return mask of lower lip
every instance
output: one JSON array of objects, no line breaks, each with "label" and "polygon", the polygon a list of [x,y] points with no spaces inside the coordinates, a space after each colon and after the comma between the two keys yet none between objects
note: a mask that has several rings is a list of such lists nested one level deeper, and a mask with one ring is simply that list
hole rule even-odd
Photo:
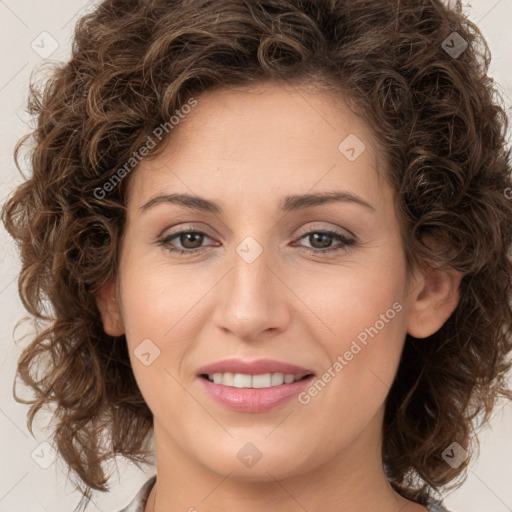
[{"label": "lower lip", "polygon": [[265,412],[285,403],[300,393],[309,386],[314,377],[313,375],[293,383],[276,386],[272,386],[268,388],[238,388],[214,383],[203,377],[199,377],[206,391],[214,400],[230,409],[241,412]]}]

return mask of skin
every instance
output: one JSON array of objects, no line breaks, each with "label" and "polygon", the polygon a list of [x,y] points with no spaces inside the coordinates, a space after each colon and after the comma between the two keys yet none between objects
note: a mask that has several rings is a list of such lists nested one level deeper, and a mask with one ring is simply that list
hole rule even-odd
[{"label": "skin", "polygon": [[[193,510],[213,512],[230,510],[295,512],[301,510],[345,511],[424,512],[426,508],[399,496],[389,485],[382,466],[381,435],[385,400],[395,375],[407,332],[421,339],[441,328],[456,306],[461,275],[454,270],[416,271],[408,279],[392,188],[382,179],[385,171],[371,129],[351,111],[341,94],[271,82],[248,88],[224,88],[199,95],[197,106],[175,127],[163,153],[143,161],[130,178],[126,227],[122,241],[117,279],[106,284],[97,297],[106,333],[114,335],[126,334],[134,375],[153,416],[158,479],[144,511],[169,512]],[[196,373],[201,366],[232,356],[250,360],[269,357],[312,369],[317,376],[328,370],[364,329],[374,325],[395,302],[403,308],[306,406],[294,399],[265,413],[233,412],[216,403],[204,392]],[[335,191],[354,193],[372,206],[373,210],[353,202],[327,203],[284,214],[278,207],[284,195]],[[157,195],[173,193],[193,194],[220,203],[223,214],[202,212],[164,201],[145,209],[140,208]],[[350,134],[355,134],[367,147],[355,161],[349,161],[337,147]],[[151,339],[161,354],[147,367],[133,353],[144,339]],[[264,250],[252,263],[247,263],[235,249],[250,235]],[[257,446],[263,457],[252,467],[245,467],[236,454],[248,441]],[[162,246],[157,240],[187,226],[207,232],[202,241],[181,236]],[[344,247],[335,236],[323,243],[310,234],[334,228],[355,239],[354,245]],[[202,247],[202,253],[180,255],[168,251],[171,246],[182,248]],[[338,250],[314,255],[307,248],[342,247]]]}]

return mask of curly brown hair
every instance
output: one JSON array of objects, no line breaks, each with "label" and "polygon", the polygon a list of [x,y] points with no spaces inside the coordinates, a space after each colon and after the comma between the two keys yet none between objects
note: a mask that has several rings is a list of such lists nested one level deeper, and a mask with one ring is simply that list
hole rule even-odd
[{"label": "curly brown hair", "polygon": [[[394,187],[408,269],[415,265],[450,266],[464,273],[458,306],[445,324],[425,342],[407,335],[399,369],[387,399],[383,431],[383,458],[390,483],[402,496],[422,502],[464,475],[470,458],[454,469],[443,460],[442,451],[455,441],[471,454],[478,445],[475,419],[487,423],[499,397],[512,398],[505,382],[510,363],[512,322],[511,293],[512,203],[505,192],[512,189],[510,151],[507,147],[507,119],[500,95],[487,74],[491,55],[481,31],[465,17],[460,6],[448,7],[439,0],[173,0],[105,0],[76,24],[70,62],[55,65],[51,78],[41,87],[31,81],[27,112],[37,117],[37,127],[17,143],[14,156],[18,170],[19,149],[32,138],[31,173],[3,206],[2,220],[19,247],[22,264],[18,289],[26,310],[46,327],[37,333],[18,360],[18,374],[36,395],[27,401],[14,394],[17,401],[32,404],[27,417],[30,432],[35,414],[44,405],[54,404],[58,420],[53,437],[61,456],[82,481],[84,498],[90,498],[91,489],[109,490],[102,463],[119,454],[138,464],[152,455],[146,444],[152,429],[152,415],[135,382],[124,337],[109,337],[104,331],[94,294],[117,273],[119,243],[125,220],[127,187],[134,172],[129,172],[106,193],[97,193],[150,136],[192,97],[210,89],[235,84],[253,84],[274,79],[331,86],[349,98],[353,109],[372,127],[390,170],[387,177]],[[468,43],[460,55],[449,53],[455,41]],[[45,358],[44,372],[33,376],[32,365]],[[108,446],[102,441],[104,428],[108,434]],[[159,154],[160,142],[150,156]],[[170,129],[161,142],[173,136]]]}]

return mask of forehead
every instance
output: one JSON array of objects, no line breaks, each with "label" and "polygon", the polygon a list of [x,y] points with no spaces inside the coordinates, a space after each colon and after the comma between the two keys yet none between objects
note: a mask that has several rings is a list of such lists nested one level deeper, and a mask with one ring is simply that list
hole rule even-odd
[{"label": "forehead", "polygon": [[164,143],[163,151],[156,156],[144,159],[137,168],[131,186],[130,198],[140,206],[150,195],[163,190],[219,197],[225,192],[236,193],[248,199],[256,192],[260,195],[268,196],[279,191],[302,193],[309,191],[323,191],[344,186],[355,191],[376,195],[379,188],[379,165],[381,160],[375,139],[369,127],[352,111],[342,93],[315,88],[268,82],[250,87],[223,87],[195,96],[196,105],[181,116]]}]

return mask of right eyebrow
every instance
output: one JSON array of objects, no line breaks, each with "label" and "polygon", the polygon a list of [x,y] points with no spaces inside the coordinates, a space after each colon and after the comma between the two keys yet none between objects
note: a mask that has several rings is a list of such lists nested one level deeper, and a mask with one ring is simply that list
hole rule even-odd
[{"label": "right eyebrow", "polygon": [[216,203],[207,199],[187,194],[162,194],[154,197],[142,206],[140,208],[144,211],[156,205],[164,203],[179,204],[188,208],[217,214],[222,214],[223,212],[222,208]]}]

